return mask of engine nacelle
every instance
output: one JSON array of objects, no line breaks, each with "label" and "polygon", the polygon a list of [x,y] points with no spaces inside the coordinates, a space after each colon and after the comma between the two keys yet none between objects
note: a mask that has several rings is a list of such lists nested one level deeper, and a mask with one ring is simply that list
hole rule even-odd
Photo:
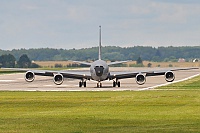
[{"label": "engine nacelle", "polygon": [[136,83],[140,85],[143,85],[146,81],[146,77],[142,74],[137,74],[136,77]]},{"label": "engine nacelle", "polygon": [[56,85],[61,85],[63,83],[64,79],[62,74],[55,74],[53,80]]},{"label": "engine nacelle", "polygon": [[165,74],[165,80],[168,82],[173,82],[175,78],[175,74],[171,71],[167,71]]},{"label": "engine nacelle", "polygon": [[25,77],[24,77],[27,82],[31,82],[34,81],[35,77],[35,74],[31,71],[27,71],[25,75]]}]

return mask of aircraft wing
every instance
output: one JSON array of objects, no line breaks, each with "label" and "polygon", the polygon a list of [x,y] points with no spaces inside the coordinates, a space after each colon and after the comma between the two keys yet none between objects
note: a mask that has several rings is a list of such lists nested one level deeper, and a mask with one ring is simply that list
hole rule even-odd
[{"label": "aircraft wing", "polygon": [[71,71],[68,70],[64,71],[65,70],[60,71],[44,70],[37,70],[31,69],[15,68],[3,68],[1,69],[10,70],[15,70],[25,72],[30,71],[34,73],[35,75],[44,76],[49,76],[53,77],[56,74],[60,74],[64,75],[62,76],[66,78],[81,79],[89,79],[87,80],[91,79],[91,76],[88,71],[78,71],[80,70],[74,71],[75,70]]},{"label": "aircraft wing", "polygon": [[81,79],[86,79],[90,80],[91,78],[91,73],[90,75],[89,71],[60,71],[59,73],[63,75],[63,77],[68,78],[79,79],[83,80]]},{"label": "aircraft wing", "polygon": [[108,66],[118,64],[127,63],[125,62],[130,62],[132,60],[126,60],[128,61],[124,61],[112,62],[108,63]]},{"label": "aircraft wing", "polygon": [[181,68],[177,69],[171,69],[167,70],[153,71],[146,71],[130,72],[111,72],[108,78],[108,79],[112,80],[113,79],[120,79],[133,78],[137,76],[139,74],[143,74],[147,77],[150,76],[154,76],[165,75],[166,72],[171,71],[178,71],[185,70],[200,69],[198,68]]},{"label": "aircraft wing", "polygon": [[84,65],[91,66],[91,63],[79,61],[76,61],[68,60],[75,63],[83,64]]}]

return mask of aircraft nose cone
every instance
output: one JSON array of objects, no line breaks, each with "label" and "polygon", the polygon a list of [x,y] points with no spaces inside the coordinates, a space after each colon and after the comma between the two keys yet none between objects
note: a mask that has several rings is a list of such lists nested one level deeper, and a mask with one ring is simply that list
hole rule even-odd
[{"label": "aircraft nose cone", "polygon": [[97,76],[102,76],[103,74],[104,67],[102,66],[97,66],[94,68]]}]

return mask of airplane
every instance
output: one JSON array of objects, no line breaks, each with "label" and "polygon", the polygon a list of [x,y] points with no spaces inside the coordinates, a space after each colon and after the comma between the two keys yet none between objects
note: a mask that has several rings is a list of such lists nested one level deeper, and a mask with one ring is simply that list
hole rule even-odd
[{"label": "airplane", "polygon": [[53,82],[57,85],[61,85],[63,82],[65,77],[66,78],[78,79],[80,80],[79,85],[79,87],[86,87],[86,81],[91,80],[97,81],[97,88],[102,87],[102,83],[100,82],[107,80],[113,80],[113,87],[119,87],[121,86],[120,79],[133,78],[135,78],[137,84],[139,85],[143,85],[146,81],[146,77],[153,76],[157,76],[164,75],[165,80],[168,82],[173,82],[175,78],[175,75],[173,71],[186,70],[197,69],[199,68],[184,68],[167,70],[159,71],[150,71],[130,72],[122,72],[118,73],[112,72],[109,71],[109,66],[112,65],[129,62],[130,61],[122,61],[106,63],[105,61],[101,59],[101,26],[99,26],[99,45],[98,60],[95,61],[91,63],[78,61],[74,61],[72,62],[83,64],[91,67],[90,68],[89,74],[85,74],[77,72],[63,71],[40,70],[33,70],[17,68],[13,68],[15,69],[13,70],[26,71],[25,75],[24,77],[27,82],[33,82],[35,78],[35,75],[42,76],[49,76],[53,77]]}]

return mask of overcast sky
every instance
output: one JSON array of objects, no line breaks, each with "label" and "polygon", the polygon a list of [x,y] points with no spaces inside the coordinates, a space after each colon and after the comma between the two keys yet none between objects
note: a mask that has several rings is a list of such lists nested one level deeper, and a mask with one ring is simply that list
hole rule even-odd
[{"label": "overcast sky", "polygon": [[142,46],[151,46],[155,47],[162,46],[200,46],[200,0],[0,0],[0,49],[7,50],[25,48],[61,48],[65,49],[94,47],[98,46],[99,28],[100,24],[102,27],[102,46],[119,46],[123,47]]}]

